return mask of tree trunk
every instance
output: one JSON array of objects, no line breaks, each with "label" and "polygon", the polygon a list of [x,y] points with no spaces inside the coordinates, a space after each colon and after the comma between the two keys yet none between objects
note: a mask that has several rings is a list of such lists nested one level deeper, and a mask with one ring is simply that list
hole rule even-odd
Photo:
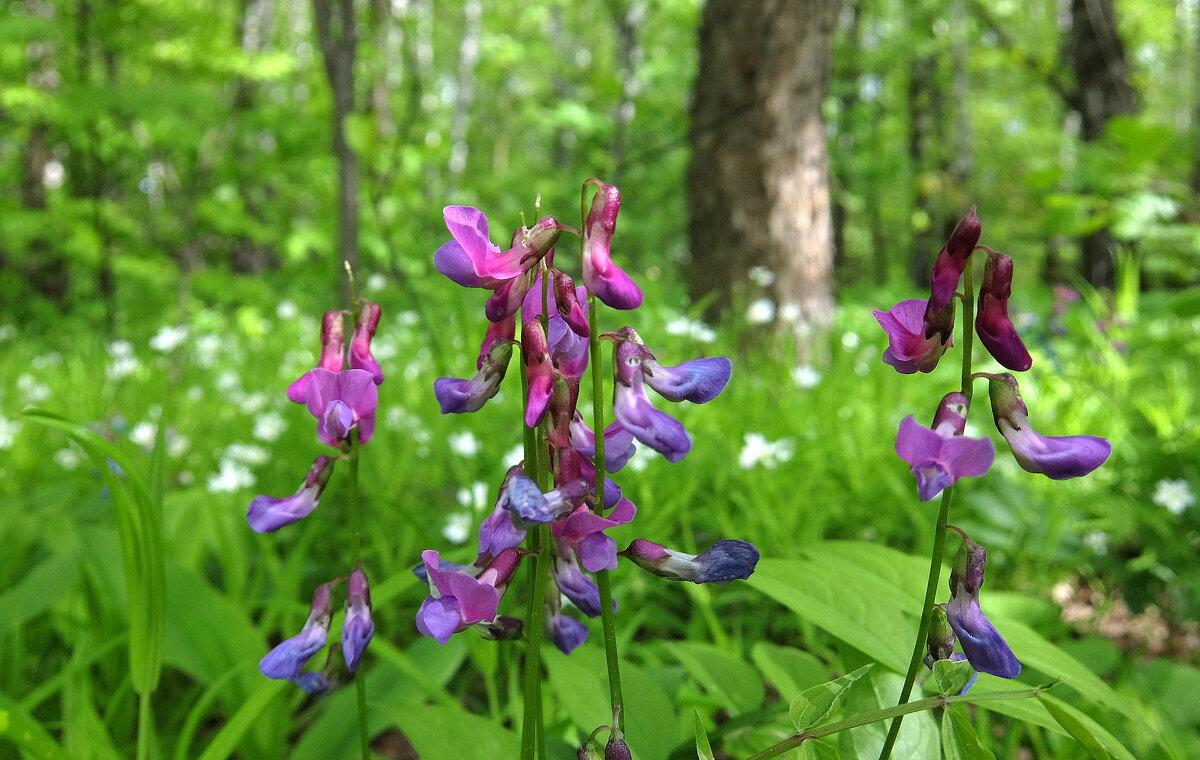
[{"label": "tree trunk", "polygon": [[732,304],[736,284],[745,282],[751,266],[766,266],[776,275],[768,291],[778,305],[776,311],[801,338],[822,332],[832,315],[830,191],[825,129],[820,107],[829,81],[831,35],[839,8],[839,0],[709,0],[704,8],[699,37],[700,64],[692,110],[692,155],[688,172],[689,237],[691,246],[690,293],[694,299],[714,297],[706,313],[711,317]]},{"label": "tree trunk", "polygon": [[[1064,43],[1063,57],[1075,76],[1074,86],[1067,93],[1068,105],[1080,115],[1082,140],[1092,142],[1102,137],[1109,121],[1116,115],[1133,113],[1137,107],[1135,93],[1129,81],[1129,71],[1124,48],[1118,33],[1112,0],[1071,0],[1071,26]],[[1081,238],[1081,273],[1093,285],[1099,287],[1113,287],[1115,278],[1115,240],[1106,226]]]}]

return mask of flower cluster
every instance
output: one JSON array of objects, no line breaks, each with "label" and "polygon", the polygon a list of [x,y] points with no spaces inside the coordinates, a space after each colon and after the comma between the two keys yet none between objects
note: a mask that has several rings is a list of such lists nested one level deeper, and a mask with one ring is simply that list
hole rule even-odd
[{"label": "flower cluster", "polygon": [[[364,299],[357,299],[354,311],[327,311],[322,321],[321,348],[317,366],[304,373],[286,389],[288,399],[304,406],[316,420],[316,434],[321,442],[337,451],[335,455],[324,454],[317,456],[296,493],[281,498],[258,494],[249,505],[247,520],[254,532],[270,533],[303,519],[315,511],[337,463],[349,457],[355,446],[366,444],[374,433],[379,386],[385,378],[371,351],[371,342],[381,318],[380,306]],[[260,662],[259,669],[266,677],[291,680],[312,695],[329,691],[347,675],[356,672],[366,647],[374,633],[367,576],[357,560],[351,574],[317,586],[308,618],[300,633],[279,644]],[[330,655],[323,670],[301,672],[309,659],[325,646],[332,615],[332,594],[344,579],[346,583],[346,605],[342,630],[342,662]],[[345,340],[347,321],[355,325],[349,343]]]},{"label": "flower cluster", "polygon": [[[476,412],[497,393],[518,345],[525,378],[523,425],[539,430],[539,444],[526,451],[528,460],[509,469],[498,490],[492,510],[479,527],[477,558],[469,566],[449,563],[436,551],[425,551],[416,573],[429,585],[429,594],[417,614],[417,630],[444,643],[455,633],[475,626],[491,639],[519,636],[523,622],[499,614],[499,603],[518,564],[533,551],[522,548],[530,529],[549,525],[548,542],[535,551],[549,552],[551,575],[558,592],[547,599],[540,623],[554,643],[568,653],[588,638],[585,624],[563,611],[564,598],[587,618],[603,614],[599,588],[589,574],[617,568],[620,555],[661,576],[701,583],[748,578],[758,559],[757,549],[743,541],[723,541],[698,556],[677,552],[639,538],[621,553],[607,529],[631,523],[638,509],[607,474],[619,473],[640,442],[676,463],[690,451],[694,441],[680,422],[653,405],[647,387],[669,401],[704,403],[716,397],[729,381],[733,365],[724,357],[698,358],[674,366],[662,365],[632,326],[596,334],[594,300],[618,310],[635,310],[643,303],[642,291],[612,259],[611,246],[621,199],[618,188],[593,179],[583,185],[593,195],[580,231],[547,216],[515,232],[506,251],[490,241],[488,218],[474,207],[448,206],[443,215],[452,238],[434,253],[435,268],[457,284],[492,291],[483,308],[488,324],[476,361],[476,374],[469,378],[438,378],[433,390],[443,413]],[[614,343],[613,421],[598,435],[586,423],[578,408],[582,379],[588,370],[591,350],[600,339]],[[582,286],[554,263],[554,247],[564,233],[582,237]]]}]

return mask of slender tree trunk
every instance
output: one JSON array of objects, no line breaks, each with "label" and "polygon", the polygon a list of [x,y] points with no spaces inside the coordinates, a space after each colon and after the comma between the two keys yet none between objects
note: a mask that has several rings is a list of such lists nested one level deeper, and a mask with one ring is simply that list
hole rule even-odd
[{"label": "slender tree trunk", "polygon": [[828,159],[821,103],[827,91],[832,33],[839,8],[838,0],[709,0],[704,8],[700,30],[700,65],[692,111],[692,155],[688,172],[689,235],[692,256],[688,282],[693,299],[714,297],[707,314],[711,316],[732,304],[736,284],[744,282],[751,266],[766,266],[777,275],[770,289],[780,315],[788,317],[806,353],[809,336],[823,332],[832,317],[832,245]]},{"label": "slender tree trunk", "polygon": [[337,276],[342,285],[343,302],[349,301],[349,287],[343,273],[343,261],[357,273],[361,267],[358,243],[359,213],[359,174],[358,159],[346,138],[346,119],[354,110],[354,67],[357,39],[356,33],[354,0],[313,0],[314,18],[328,80],[333,93],[332,144],[338,167],[338,246],[340,258],[337,264]]}]

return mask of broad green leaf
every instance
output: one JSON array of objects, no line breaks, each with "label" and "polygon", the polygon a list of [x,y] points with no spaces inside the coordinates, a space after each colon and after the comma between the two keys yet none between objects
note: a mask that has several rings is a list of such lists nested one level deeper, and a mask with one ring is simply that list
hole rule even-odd
[{"label": "broad green leaf", "polygon": [[293,688],[291,684],[277,680],[263,679],[258,686],[229,720],[225,722],[201,755],[199,760],[225,760],[237,751],[246,735],[260,718],[268,706],[288,689]]},{"label": "broad green leaf", "polygon": [[[937,723],[927,710],[907,715],[903,721],[893,749],[893,757],[909,760],[938,760],[940,752]],[[862,715],[893,707],[897,702],[904,680],[899,674],[881,671],[872,675],[868,688],[856,688],[848,694],[841,713],[845,716]],[[890,724],[890,720],[882,720],[839,733],[836,738],[843,757],[878,758]],[[918,689],[912,698],[919,699],[921,695]]]},{"label": "broad green leaf", "polygon": [[[679,735],[680,726],[672,701],[655,680],[644,669],[622,661],[621,670],[625,709],[626,738],[636,757],[640,760],[665,760],[684,737]],[[611,722],[610,718],[601,723]]]},{"label": "broad green leaf", "polygon": [[1094,760],[1112,760],[1112,756],[1107,750],[1103,744],[1092,732],[1084,722],[1067,710],[1065,705],[1059,704],[1054,700],[1041,700],[1044,707],[1064,729],[1083,746]]},{"label": "broad green leaf", "polygon": [[935,680],[941,693],[952,695],[958,694],[963,688],[976,674],[968,661],[939,660],[934,663],[933,674]]},{"label": "broad green leaf", "polygon": [[71,760],[62,748],[38,722],[6,695],[0,694],[0,743],[12,743],[27,757],[36,760]]},{"label": "broad green leaf", "polygon": [[703,720],[698,710],[694,709],[697,760],[715,760],[715,758],[704,725]]},{"label": "broad green leaf", "polygon": [[802,732],[814,727],[825,721],[844,700],[847,690],[866,674],[875,665],[871,663],[829,682],[807,689],[792,702],[789,712],[790,717],[797,731]]},{"label": "broad green leaf", "polygon": [[760,641],[754,644],[751,649],[751,659],[765,678],[772,684],[779,693],[787,697],[797,694],[809,685],[821,682],[828,678],[829,668],[811,654],[797,648],[778,645]]},{"label": "broad green leaf", "polygon": [[961,707],[954,705],[945,710],[942,717],[942,747],[945,760],[995,760],[995,755],[983,746],[974,728]]},{"label": "broad green leaf", "polygon": [[687,669],[706,691],[719,699],[727,710],[733,714],[745,713],[756,709],[761,705],[765,695],[761,679],[753,667],[736,657],[710,644],[691,642],[672,642],[665,646]]},{"label": "broad green leaf", "polygon": [[873,574],[860,568],[843,567],[834,584],[826,568],[816,562],[767,558],[760,561],[755,573],[747,582],[752,587],[770,596],[797,614],[896,672],[905,672],[911,653],[911,637],[915,631],[910,612],[901,599],[881,588]]},{"label": "broad green leaf", "polygon": [[413,705],[392,716],[423,760],[491,760],[519,757],[519,734],[492,721],[459,708],[440,706]]},{"label": "broad green leaf", "polygon": [[79,578],[79,554],[72,552],[50,557],[34,567],[18,581],[0,595],[0,610],[5,611],[0,617],[0,636],[20,627],[47,609],[76,584]]},{"label": "broad green leaf", "polygon": [[[579,730],[586,735],[598,726],[610,724],[612,720],[604,656],[599,647],[585,647],[577,648],[571,655],[565,655],[556,649],[547,648],[543,655],[551,686],[559,704]],[[627,725],[630,717],[627,712],[626,719]]]},{"label": "broad green leaf", "polygon": [[1004,620],[995,624],[1021,662],[1063,682],[1063,684],[1072,688],[1085,698],[1123,714],[1130,713],[1129,706],[1124,699],[1087,667],[1047,640],[1029,627],[1017,621]]}]

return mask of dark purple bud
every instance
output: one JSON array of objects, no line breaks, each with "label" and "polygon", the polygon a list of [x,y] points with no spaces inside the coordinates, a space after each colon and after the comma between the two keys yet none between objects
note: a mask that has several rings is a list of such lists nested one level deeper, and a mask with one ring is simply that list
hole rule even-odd
[{"label": "dark purple bud", "polygon": [[947,619],[972,667],[976,670],[1004,678],[1014,678],[1021,672],[1021,665],[1008,645],[981,610],[978,595],[983,582],[987,550],[964,537],[964,542],[957,557],[950,579],[951,598],[945,606]]},{"label": "dark purple bud", "polygon": [[1021,398],[1016,378],[1007,372],[996,375],[986,375],[990,381],[989,387],[994,419],[998,429],[1007,442],[1018,464],[1027,471],[1042,474],[1056,480],[1064,480],[1089,474],[1107,460],[1111,453],[1111,444],[1104,438],[1087,435],[1065,436],[1060,437],[1040,435],[1033,430],[1028,420],[1028,410]]},{"label": "dark purple bud", "polygon": [[939,253],[931,272],[931,293],[926,312],[926,322],[933,323],[935,315],[945,309],[952,299],[962,273],[972,252],[977,244],[981,233],[981,227],[974,204],[966,217],[959,221],[946,244]]},{"label": "dark purple bud", "polygon": [[622,554],[639,566],[656,575],[672,580],[700,583],[725,583],[748,578],[754,571],[760,556],[759,552],[753,544],[739,540],[721,540],[698,556],[672,550],[645,539],[635,539]]},{"label": "dark purple bud", "polygon": [[587,312],[580,302],[574,281],[569,275],[560,271],[554,274],[554,287],[558,314],[566,323],[575,334],[583,338],[588,338],[590,334]]},{"label": "dark purple bud", "polygon": [[599,188],[594,196],[584,227],[582,248],[583,266],[583,281],[588,290],[608,306],[617,309],[626,310],[637,309],[643,302],[643,293],[626,273],[611,261],[611,242],[620,205],[620,194],[617,188],[593,179],[588,181]]},{"label": "dark purple bud", "polygon": [[[327,311],[323,317],[321,337],[322,346],[317,367],[333,372],[338,372],[343,368],[344,352],[344,330],[342,317],[349,313],[344,311]],[[302,375],[287,388],[287,398],[296,403],[304,403],[311,378],[311,370]]]},{"label": "dark purple bud", "polygon": [[283,498],[260,495],[255,497],[250,504],[247,514],[248,523],[254,531],[262,533],[272,532],[306,517],[318,506],[319,499],[331,476],[337,457],[319,456],[315,460],[299,490],[292,496]]},{"label": "dark purple bud", "polygon": [[1032,358],[1018,334],[1008,314],[1008,301],[1010,296],[1013,271],[1013,260],[1005,254],[989,251],[979,295],[979,301],[975,327],[981,342],[989,352],[1002,366],[1014,371],[1025,371],[1031,368]]},{"label": "dark purple bud", "polygon": [[604,760],[632,760],[632,755],[623,735],[619,729],[614,728],[611,733],[609,740],[605,747]]},{"label": "dark purple bud", "polygon": [[351,673],[356,672],[362,655],[373,636],[375,628],[371,615],[371,604],[367,578],[361,567],[357,567],[349,576],[347,583],[347,603],[342,632],[342,650],[347,669]]},{"label": "dark purple bud", "polygon": [[259,663],[259,670],[265,676],[276,679],[296,680],[307,661],[323,647],[326,642],[332,613],[331,594],[334,583],[327,583],[319,586],[315,590],[308,617],[301,631],[296,635],[282,642],[271,650]]},{"label": "dark purple bud", "polygon": [[380,367],[371,354],[370,343],[376,332],[381,316],[381,310],[378,305],[365,299],[359,299],[359,306],[357,314],[355,330],[350,345],[350,367],[370,372],[376,385],[382,384],[384,377]]},{"label": "dark purple bud", "polygon": [[926,301],[919,299],[911,299],[898,303],[886,312],[875,310],[873,314],[888,338],[889,344],[883,355],[883,361],[903,374],[913,374],[919,371],[926,373],[931,372],[952,342],[949,328],[943,331],[942,326],[948,314],[949,327],[953,325],[954,308],[952,303],[941,313],[936,315],[939,321],[930,337],[926,337],[929,325],[925,322]]},{"label": "dark purple bud", "polygon": [[522,336],[522,349],[528,382],[528,397],[525,414],[525,424],[531,428],[537,427],[545,413],[554,390],[555,380],[555,372],[549,352],[546,336],[540,320],[534,319],[523,323]]}]

